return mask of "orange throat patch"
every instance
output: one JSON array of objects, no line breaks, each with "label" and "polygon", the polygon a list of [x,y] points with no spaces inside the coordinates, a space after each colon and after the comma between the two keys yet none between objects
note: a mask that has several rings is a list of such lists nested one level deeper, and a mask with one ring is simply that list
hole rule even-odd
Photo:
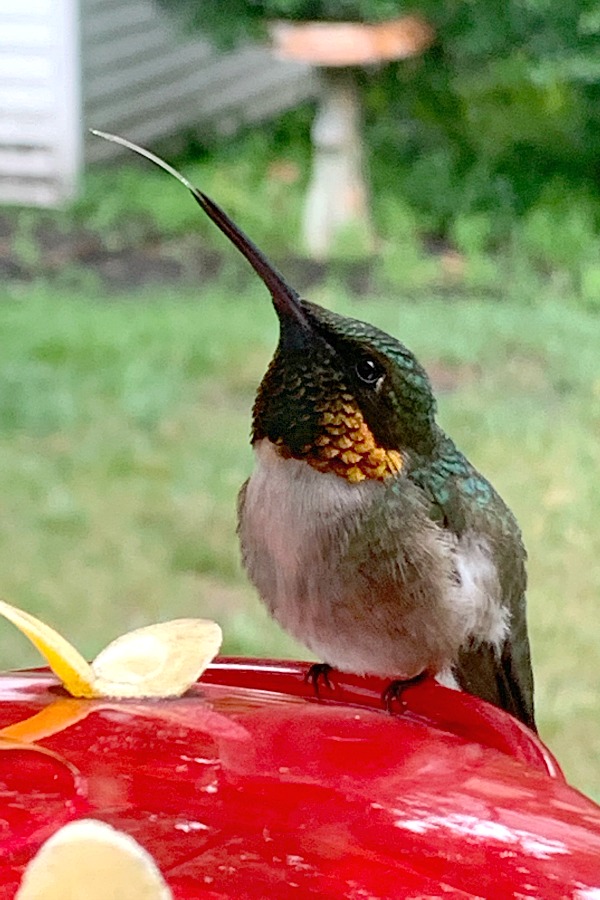
[{"label": "orange throat patch", "polygon": [[[317,405],[317,409],[321,414],[319,422],[322,429],[314,444],[305,446],[299,457],[319,471],[332,473],[342,477],[353,484],[369,479],[382,481],[395,475],[402,469],[403,459],[399,451],[378,446],[352,395],[345,392],[327,404]],[[283,455],[287,455],[281,438],[277,443],[280,451]]]}]

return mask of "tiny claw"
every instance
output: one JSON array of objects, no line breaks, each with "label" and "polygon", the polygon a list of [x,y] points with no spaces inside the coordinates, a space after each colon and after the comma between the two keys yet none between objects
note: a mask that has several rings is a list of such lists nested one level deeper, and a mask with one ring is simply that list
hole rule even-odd
[{"label": "tiny claw", "polygon": [[413,677],[403,679],[396,679],[391,681],[382,692],[381,699],[388,713],[393,714],[393,701],[400,701],[404,706],[406,705],[402,698],[405,690],[421,683],[427,678],[428,674],[425,670]]},{"label": "tiny claw", "polygon": [[332,666],[326,663],[313,663],[310,667],[305,676],[305,682],[312,684],[314,691],[316,697],[320,697],[320,688],[323,684],[329,691],[333,691],[333,686],[330,680],[329,675],[333,668]]}]

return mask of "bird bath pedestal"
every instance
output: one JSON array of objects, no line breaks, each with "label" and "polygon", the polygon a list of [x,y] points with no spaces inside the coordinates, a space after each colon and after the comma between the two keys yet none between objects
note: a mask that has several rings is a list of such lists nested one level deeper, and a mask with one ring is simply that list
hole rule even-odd
[{"label": "bird bath pedestal", "polygon": [[303,222],[303,243],[308,254],[315,259],[326,259],[330,253],[334,239],[342,228],[355,227],[367,246],[374,243],[371,228],[361,129],[361,107],[355,68],[409,57],[418,54],[429,46],[433,38],[432,28],[421,18],[412,15],[377,24],[316,22],[304,23],[278,22],[271,27],[271,34],[276,53],[281,58],[307,62],[319,67],[322,89],[320,107],[312,127],[313,159],[312,173],[306,201]]}]

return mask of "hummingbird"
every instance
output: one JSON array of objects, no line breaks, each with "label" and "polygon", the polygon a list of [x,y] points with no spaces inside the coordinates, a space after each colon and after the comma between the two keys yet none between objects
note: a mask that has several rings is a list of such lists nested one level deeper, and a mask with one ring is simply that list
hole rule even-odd
[{"label": "hummingbird", "polygon": [[315,678],[331,669],[381,676],[400,686],[431,676],[497,705],[535,731],[532,673],[526,615],[526,553],[515,516],[487,479],[465,457],[436,421],[436,402],[427,372],[403,343],[373,325],[335,313],[301,297],[222,208],[163,160],[121,138],[106,136],[150,158],[180,180],[209,217],[243,255],[269,291],[279,323],[279,342],[253,402],[251,439],[256,462],[238,497],[238,531],[244,568],[272,617],[323,661],[314,667]]}]

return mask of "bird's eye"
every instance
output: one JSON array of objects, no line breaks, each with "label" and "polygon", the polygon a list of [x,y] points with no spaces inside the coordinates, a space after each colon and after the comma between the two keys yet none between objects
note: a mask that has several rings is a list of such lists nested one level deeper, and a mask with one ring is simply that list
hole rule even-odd
[{"label": "bird's eye", "polygon": [[362,357],[355,365],[355,371],[360,380],[367,384],[372,385],[377,383],[384,374],[384,371],[380,365],[372,359],[367,357]]}]

